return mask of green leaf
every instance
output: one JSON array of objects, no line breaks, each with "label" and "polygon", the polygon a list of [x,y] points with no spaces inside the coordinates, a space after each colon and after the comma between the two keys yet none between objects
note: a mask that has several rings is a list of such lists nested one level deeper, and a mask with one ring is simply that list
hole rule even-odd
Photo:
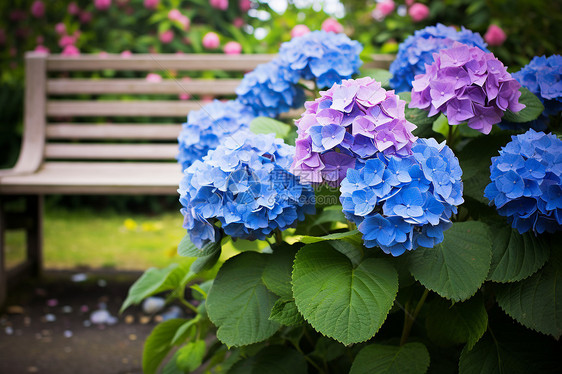
[{"label": "green leaf", "polygon": [[298,246],[291,246],[284,244],[279,246],[275,246],[273,254],[267,256],[267,263],[263,272],[263,282],[270,291],[281,297],[288,299],[292,299],[291,279],[291,275],[294,259],[298,249]]},{"label": "green leaf", "polygon": [[331,361],[345,354],[346,352],[346,347],[342,344],[332,339],[322,336],[320,336],[316,342],[315,349],[310,355],[314,356],[318,358],[327,362]]},{"label": "green leaf", "polygon": [[499,286],[496,293],[496,298],[499,305],[506,313],[523,325],[536,331],[553,336],[557,339],[562,335],[562,289],[560,285],[562,281],[562,250],[553,250],[549,261],[544,268],[528,278],[516,283],[511,283]]},{"label": "green leaf", "polygon": [[440,114],[434,121],[432,125],[432,129],[433,131],[442,135],[445,137],[447,137],[451,125],[449,125],[447,118],[444,114]]},{"label": "green leaf", "polygon": [[518,112],[513,112],[509,110],[506,111],[502,119],[511,122],[517,123],[528,122],[536,119],[545,110],[544,106],[537,96],[535,95],[525,87],[522,87],[518,90],[521,92],[521,96],[518,102],[527,105],[524,109]]},{"label": "green leaf", "polygon": [[185,323],[186,319],[172,319],[158,324],[152,331],[146,340],[144,346],[142,362],[143,369],[143,373],[148,374],[152,374],[156,372],[162,361],[167,355],[173,346],[171,342],[178,328]]},{"label": "green leaf", "polygon": [[288,326],[299,326],[304,324],[304,320],[301,314],[299,313],[294,300],[279,299],[274,305],[269,318],[270,320],[275,321],[283,325]]},{"label": "green leaf", "polygon": [[217,251],[211,253],[211,254],[197,258],[192,264],[190,268],[190,273],[197,274],[206,270],[210,269],[217,263],[219,259],[221,254],[221,250],[220,245]]},{"label": "green leaf", "polygon": [[195,370],[201,366],[206,349],[205,341],[201,340],[196,340],[198,341],[191,342],[180,348],[177,353],[176,360],[176,366],[185,372],[190,372]]},{"label": "green leaf", "polygon": [[176,363],[176,359],[178,354],[178,351],[176,351],[173,356],[166,364],[162,370],[161,374],[185,374],[185,372],[178,367]]},{"label": "green leaf", "polygon": [[378,344],[372,344],[367,346],[360,351],[353,362],[350,372],[350,374],[423,374],[427,371],[430,361],[430,357],[426,347],[421,343],[413,342],[415,343],[408,343],[402,346],[394,346]]},{"label": "green leaf", "polygon": [[384,321],[394,301],[398,288],[398,276],[396,271],[387,261],[372,258],[364,259],[355,268],[347,257],[334,249],[321,244],[312,244],[304,247],[298,252],[295,259],[292,279],[295,302],[299,311],[316,330],[347,345],[364,341],[373,337]]},{"label": "green leaf", "polygon": [[[431,126],[438,117],[438,114],[430,117],[428,115],[428,111],[416,108],[410,108],[408,104],[410,103],[411,99],[411,92],[402,92],[397,95],[402,99],[406,101],[407,103],[405,110],[405,116],[408,121],[418,126],[417,131],[428,131],[432,129]],[[420,135],[419,135],[414,132],[416,136],[421,136]]]},{"label": "green leaf", "polygon": [[323,210],[312,224],[309,226],[312,227],[326,223],[337,222],[347,222],[343,213],[341,205],[333,207],[329,206],[323,209]]},{"label": "green leaf", "polygon": [[199,317],[197,317],[190,320],[189,320],[180,326],[175,333],[172,339],[171,344],[174,345],[178,345],[180,344],[187,339],[188,335],[189,335],[190,329],[193,326],[199,321]]},{"label": "green leaf", "polygon": [[239,361],[230,368],[228,374],[305,374],[307,373],[307,364],[303,355],[292,349],[278,345],[273,345],[264,348],[255,355]]},{"label": "green leaf", "polygon": [[180,242],[178,246],[178,255],[185,257],[201,257],[208,256],[218,251],[220,251],[221,247],[220,241],[207,243],[203,248],[199,249],[191,242],[189,234],[186,234]]},{"label": "green leaf", "polygon": [[409,268],[414,278],[427,288],[436,292],[443,297],[457,301],[465,300],[472,296],[486,279],[490,266],[492,251],[492,243],[487,225],[480,222],[471,221],[454,223],[452,227],[444,233],[445,237],[444,241],[432,248],[419,248],[409,254]]},{"label": "green leaf", "polygon": [[326,242],[339,252],[345,255],[352,263],[354,267],[358,265],[361,261],[363,257],[363,249],[362,245],[358,245],[344,240],[331,240]]},{"label": "green leaf", "polygon": [[273,133],[278,138],[283,138],[287,137],[291,130],[290,126],[282,122],[266,117],[258,117],[251,121],[250,125],[250,129],[253,133],[258,134],[269,134]]},{"label": "green leaf", "polygon": [[516,230],[506,225],[497,225],[493,227],[494,234],[493,238],[492,257],[490,271],[488,275],[488,279],[496,282],[512,282],[519,281],[528,277],[533,274],[545,264],[550,254],[549,248],[545,241],[541,237],[537,237],[529,232],[522,235]]},{"label": "green leaf", "polygon": [[389,88],[389,82],[392,77],[392,75],[388,70],[384,69],[380,69],[374,68],[376,69],[366,69],[362,72],[361,76],[368,76],[380,83],[383,88]]},{"label": "green leaf", "polygon": [[477,295],[467,301],[451,305],[451,302],[440,298],[436,299],[431,302],[426,320],[426,326],[428,337],[436,343],[442,346],[446,346],[467,343],[467,349],[470,350],[478,341],[482,337],[486,330],[488,321],[488,317],[482,297]]},{"label": "green leaf", "polygon": [[307,236],[303,235],[294,237],[296,240],[306,244],[310,244],[328,240],[344,239],[356,242],[361,242],[361,235],[357,229],[353,230],[339,233],[328,234],[328,235],[318,237],[314,236]]},{"label": "green leaf", "polygon": [[219,271],[209,292],[206,305],[209,318],[217,327],[217,338],[228,346],[241,346],[255,343],[265,340],[276,332],[280,325],[276,322],[269,320],[269,316],[277,298],[274,294],[267,289],[262,280],[263,273],[268,259],[268,255],[252,252],[244,252],[226,261]]},{"label": "green leaf", "polygon": [[161,269],[155,268],[149,268],[131,287],[128,292],[128,294],[120,310],[120,313],[133,304],[138,304],[143,300],[148,297],[161,292],[174,289],[180,286],[187,272],[186,266],[175,263]]}]

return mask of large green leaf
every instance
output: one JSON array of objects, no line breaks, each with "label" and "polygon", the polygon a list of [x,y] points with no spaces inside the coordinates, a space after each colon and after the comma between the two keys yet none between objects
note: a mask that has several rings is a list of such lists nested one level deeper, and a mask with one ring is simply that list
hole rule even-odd
[{"label": "large green leaf", "polygon": [[398,276],[396,270],[385,260],[369,258],[362,261],[356,266],[344,255],[332,248],[321,243],[304,246],[297,254],[295,259],[292,279],[295,302],[299,311],[316,330],[347,345],[368,340],[376,333],[384,321],[394,301],[398,288]]},{"label": "large green leaf", "polygon": [[317,243],[318,242],[330,240],[343,239],[354,242],[361,243],[361,235],[357,229],[353,230],[339,233],[333,233],[318,237],[316,236],[307,236],[303,235],[295,237],[295,240],[307,244]]},{"label": "large green leaf", "polygon": [[269,319],[275,321],[286,326],[298,326],[304,324],[304,320],[302,316],[299,312],[293,299],[288,300],[279,298],[272,309]]},{"label": "large green leaf", "polygon": [[273,345],[264,348],[255,355],[239,361],[231,367],[227,374],[307,374],[307,364],[303,355],[292,349],[278,345]]},{"label": "large green leaf", "polygon": [[392,77],[392,74],[387,70],[385,69],[372,68],[368,69],[361,69],[361,76],[363,77],[367,76],[372,78],[378,82],[381,83],[381,86],[386,89],[390,89],[389,82]]},{"label": "large green leaf", "polygon": [[291,275],[294,259],[297,252],[297,246],[290,246],[286,244],[278,246],[274,246],[274,251],[272,255],[267,256],[267,263],[263,272],[263,282],[270,291],[281,297],[288,298],[286,299],[292,298],[291,279]]},{"label": "large green leaf", "polygon": [[198,341],[190,342],[182,347],[177,351],[176,362],[177,367],[186,372],[191,372],[195,370],[200,366],[201,366],[206,349],[206,343],[202,340],[196,340]]},{"label": "large green leaf", "polygon": [[202,249],[197,248],[191,241],[188,233],[180,242],[178,246],[178,255],[185,257],[197,257],[208,256],[220,250],[221,246],[220,241],[214,242],[210,242],[201,248]]},{"label": "large green leaf", "polygon": [[406,120],[415,124],[419,127],[415,131],[426,131],[431,130],[431,124],[438,118],[438,114],[431,117],[428,116],[428,111],[415,108],[410,108],[408,104],[411,100],[411,92],[402,92],[397,95],[402,99],[407,102],[405,110],[405,114]]},{"label": "large green leaf", "polygon": [[427,288],[436,292],[443,297],[457,301],[465,300],[472,296],[486,279],[490,266],[492,251],[492,243],[487,225],[480,222],[471,221],[467,222],[454,223],[452,227],[446,231],[444,241],[432,248],[419,248],[409,254],[409,268],[414,278]]},{"label": "large green leaf", "polygon": [[173,346],[171,342],[177,330],[187,320],[183,319],[172,319],[156,325],[146,340],[144,346],[142,361],[143,373],[148,374],[152,374],[156,372],[162,361],[167,355]]},{"label": "large green leaf", "polygon": [[497,282],[513,282],[521,280],[530,276],[543,266],[548,259],[550,252],[548,245],[541,237],[537,237],[531,233],[519,234],[518,231],[506,225],[493,225],[493,248],[491,265],[488,279]]},{"label": "large green leaf", "polygon": [[558,339],[562,334],[562,286],[562,251],[553,249],[550,261],[539,271],[529,278],[516,283],[511,283],[499,286],[496,293],[496,298],[499,305],[506,313],[523,325],[536,331],[553,336]]},{"label": "large green leaf", "polygon": [[430,361],[430,357],[426,347],[421,343],[414,342],[406,344],[402,346],[394,346],[378,344],[372,344],[365,347],[360,351],[353,362],[350,372],[350,374],[423,374],[427,371]]},{"label": "large green leaf", "polygon": [[120,310],[122,312],[131,305],[140,303],[141,301],[150,296],[165,291],[175,289],[185,282],[188,271],[186,266],[175,263],[165,268],[149,268],[131,287],[128,292],[128,294]]},{"label": "large green leaf", "polygon": [[266,117],[258,117],[251,121],[250,125],[250,129],[253,133],[258,134],[275,134],[276,137],[280,138],[284,138],[290,133],[291,127],[285,123]]},{"label": "large green leaf", "polygon": [[470,350],[478,341],[486,331],[488,320],[488,316],[481,295],[476,295],[467,301],[451,305],[451,302],[440,298],[436,299],[431,302],[426,320],[426,325],[427,333],[430,339],[440,345],[446,346],[467,343],[467,349]]},{"label": "large green leaf", "polygon": [[206,304],[208,314],[210,319],[217,327],[217,337],[228,346],[241,346],[251,344],[265,340],[276,332],[280,325],[276,322],[268,320],[277,296],[268,290],[261,279],[268,259],[268,255],[252,252],[244,252],[226,261],[219,271],[209,292]]},{"label": "large green leaf", "polygon": [[524,109],[518,112],[513,112],[509,110],[506,111],[503,117],[503,121],[504,120],[517,123],[524,122],[528,122],[536,119],[544,110],[544,106],[538,98],[538,97],[531,92],[525,87],[521,87],[519,90],[521,93],[521,97],[519,98],[519,102],[526,105]]},{"label": "large green leaf", "polygon": [[217,250],[207,255],[198,257],[192,264],[190,268],[190,273],[197,274],[206,270],[210,269],[217,263],[219,259],[221,254],[221,250],[220,245]]}]

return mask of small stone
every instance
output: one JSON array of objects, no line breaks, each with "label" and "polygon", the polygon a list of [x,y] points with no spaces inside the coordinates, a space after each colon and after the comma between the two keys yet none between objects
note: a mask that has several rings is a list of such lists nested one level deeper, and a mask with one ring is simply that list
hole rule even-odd
[{"label": "small stone", "polygon": [[53,314],[49,313],[44,316],[45,321],[48,322],[55,322],[56,320],[56,316]]},{"label": "small stone", "polygon": [[162,315],[156,315],[153,320],[155,321],[153,322],[159,323],[163,321],[163,319]]},{"label": "small stone", "polygon": [[29,366],[28,368],[27,366],[27,372],[30,373],[37,373],[39,371],[37,367],[33,366]]},{"label": "small stone", "polygon": [[62,311],[63,313],[68,314],[72,313],[73,309],[71,306],[67,305],[65,305],[64,307],[63,305]]},{"label": "small stone", "polygon": [[63,333],[66,338],[71,338],[73,335],[72,331],[68,330],[65,330],[64,333]]},{"label": "small stone", "polygon": [[103,279],[99,279],[97,282],[98,286],[101,287],[106,287],[107,285],[107,281]]},{"label": "small stone", "polygon": [[139,320],[141,324],[143,324],[144,325],[149,323],[151,318],[147,316],[141,316]]},{"label": "small stone", "polygon": [[123,364],[128,364],[129,361],[128,358],[122,358],[122,360],[121,360]]},{"label": "small stone", "polygon": [[134,316],[130,315],[126,315],[124,320],[126,324],[130,324],[134,323]]},{"label": "small stone", "polygon": [[40,333],[37,333],[36,332],[35,337],[37,340],[41,340],[43,337]]},{"label": "small stone", "polygon": [[107,322],[110,316],[111,317],[110,313],[106,310],[101,309],[95,311],[91,313],[90,317],[90,321],[94,324],[102,324],[107,323]]},{"label": "small stone", "polygon": [[72,348],[67,346],[65,347],[64,348],[64,352],[66,353],[70,353],[72,352]]},{"label": "small stone", "polygon": [[9,314],[23,314],[24,312],[24,308],[20,306],[16,305],[11,305],[6,308],[6,312]]},{"label": "small stone", "polygon": [[44,337],[42,340],[43,343],[50,343],[52,342],[52,338],[50,337]]},{"label": "small stone", "polygon": [[71,279],[73,283],[74,282],[82,282],[86,280],[87,279],[87,275],[83,273],[79,273],[72,275]]},{"label": "small stone", "polygon": [[26,326],[27,327],[31,325],[31,318],[27,316],[26,317],[25,316],[23,320],[24,326]]},{"label": "small stone", "polygon": [[137,338],[136,334],[130,334],[129,336],[129,340],[133,341],[137,340]]},{"label": "small stone", "polygon": [[42,335],[45,336],[49,336],[51,335],[51,331],[46,329],[45,329],[41,331]]},{"label": "small stone", "polygon": [[58,304],[58,300],[56,299],[50,299],[48,300],[47,300],[46,304],[48,305],[46,306],[52,307],[56,307]]},{"label": "small stone", "polygon": [[83,326],[86,327],[90,327],[92,324],[90,320],[84,320],[83,322]]},{"label": "small stone", "polygon": [[8,335],[13,335],[14,331],[12,327],[11,326],[7,326],[6,328],[5,326],[5,333]]},{"label": "small stone", "polygon": [[83,305],[80,307],[80,311],[83,313],[87,313],[89,311],[89,307],[87,305]]},{"label": "small stone", "polygon": [[147,297],[149,298],[145,299],[142,305],[143,312],[147,314],[153,314],[157,313],[163,309],[165,305],[165,299],[160,297]]}]

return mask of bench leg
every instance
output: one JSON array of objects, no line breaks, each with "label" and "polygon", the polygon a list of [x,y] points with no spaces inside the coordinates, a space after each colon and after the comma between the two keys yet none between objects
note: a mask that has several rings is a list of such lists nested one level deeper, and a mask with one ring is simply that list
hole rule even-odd
[{"label": "bench leg", "polygon": [[5,261],[5,234],[6,224],[5,219],[3,202],[0,198],[0,309],[4,304],[6,299],[7,291],[7,279]]},{"label": "bench leg", "polygon": [[31,225],[26,230],[27,258],[30,268],[30,275],[34,277],[40,276],[42,271],[43,255],[43,195],[33,195],[26,198],[26,215],[31,218]]}]

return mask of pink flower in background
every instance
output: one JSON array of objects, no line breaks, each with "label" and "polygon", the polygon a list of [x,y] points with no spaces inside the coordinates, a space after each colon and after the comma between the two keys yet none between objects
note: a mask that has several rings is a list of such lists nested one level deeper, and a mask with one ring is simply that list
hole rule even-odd
[{"label": "pink flower in background", "polygon": [[76,43],[76,39],[77,39],[75,36],[65,35],[61,37],[61,38],[59,41],[59,46],[62,48],[66,47],[70,45],[74,45]]},{"label": "pink flower in background", "polygon": [[406,0],[405,3],[408,7],[414,4],[415,0]]},{"label": "pink flower in background", "polygon": [[183,30],[187,31],[189,29],[190,25],[190,19],[186,16],[182,15],[177,21],[182,25]]},{"label": "pink flower in background", "polygon": [[214,49],[218,48],[220,44],[220,40],[218,35],[216,33],[212,32],[207,32],[209,33],[205,34],[202,40],[203,47],[207,49]]},{"label": "pink flower in background", "polygon": [[166,44],[170,43],[173,39],[174,38],[174,34],[172,30],[168,30],[161,33],[160,32],[159,39],[162,43]]},{"label": "pink flower in background", "polygon": [[66,31],[66,27],[64,23],[60,22],[55,25],[55,30],[57,34],[61,35],[65,33]]},{"label": "pink flower in background", "polygon": [[231,41],[227,43],[226,43],[224,47],[223,48],[224,53],[228,55],[238,55],[242,52],[242,48],[241,44],[235,41]]},{"label": "pink flower in background", "polygon": [[107,58],[109,54],[105,51],[101,51],[98,53],[98,57],[101,58]]},{"label": "pink flower in background", "polygon": [[78,48],[74,45],[66,45],[61,53],[61,54],[65,56],[76,56],[80,55],[80,52]]},{"label": "pink flower in background", "polygon": [[162,81],[162,77],[158,74],[154,73],[149,73],[146,77],[146,81],[148,82],[157,83]]},{"label": "pink flower in background", "polygon": [[25,11],[18,9],[17,9],[10,12],[10,20],[15,21],[20,21],[24,20],[27,16]]},{"label": "pink flower in background", "polygon": [[425,19],[429,16],[429,9],[426,5],[419,3],[416,3],[412,4],[408,11],[408,13],[413,21],[415,22],[419,22]]},{"label": "pink flower in background", "polygon": [[89,23],[92,19],[92,13],[87,11],[82,11],[79,16],[81,23]]},{"label": "pink flower in background", "polygon": [[338,21],[333,18],[328,18],[323,22],[321,27],[324,31],[328,32],[341,33],[343,32],[343,27]]},{"label": "pink flower in background", "polygon": [[214,96],[210,95],[202,95],[201,97],[201,101],[204,103],[208,103],[213,101],[214,100]]},{"label": "pink flower in background", "polygon": [[32,3],[31,10],[31,14],[36,18],[41,18],[44,16],[45,12],[45,5],[41,0],[37,0]]},{"label": "pink flower in background", "polygon": [[502,45],[505,41],[507,37],[504,31],[498,26],[494,24],[491,24],[486,32],[484,36],[484,40],[491,46],[498,46]]},{"label": "pink flower in background", "polygon": [[394,11],[395,7],[395,4],[393,0],[384,0],[384,1],[377,3],[375,10],[376,9],[377,10],[385,17],[387,16]]},{"label": "pink flower in background", "polygon": [[144,4],[145,8],[153,10],[156,9],[159,3],[159,0],[144,0]]},{"label": "pink flower in background", "polygon": [[168,15],[168,19],[172,21],[175,21],[182,17],[182,16],[181,12],[177,9],[173,9],[169,11]]},{"label": "pink flower in background", "polygon": [[291,36],[292,38],[299,37],[306,34],[310,32],[310,30],[306,25],[302,24],[296,24],[291,31]]},{"label": "pink flower in background", "polygon": [[244,20],[240,17],[238,17],[233,20],[233,25],[238,28],[240,28],[245,24]]},{"label": "pink flower in background", "polygon": [[49,54],[50,50],[46,47],[44,45],[38,44],[40,45],[37,45],[34,51],[34,52],[39,53],[45,54]]},{"label": "pink flower in background", "polygon": [[122,51],[120,55],[121,55],[122,58],[128,58],[132,56],[132,52],[128,50],[124,50],[126,51]]},{"label": "pink flower in background", "polygon": [[77,15],[80,11],[79,7],[78,6],[75,2],[71,2],[68,6],[67,9],[68,13],[72,15]]},{"label": "pink flower in background", "polygon": [[252,5],[252,4],[250,0],[239,0],[239,7],[242,12],[246,12],[251,9]]},{"label": "pink flower in background", "polygon": [[[191,97],[192,96],[188,93],[184,91],[185,92],[180,93],[178,97],[179,97],[179,100],[189,100]],[[183,82],[187,82],[191,80],[191,78],[189,77],[184,77],[180,80]],[[183,86],[185,85],[181,84],[182,87],[185,87]]]},{"label": "pink flower in background", "polygon": [[214,8],[216,9],[225,10],[228,8],[228,0],[209,0],[210,5]]},{"label": "pink flower in background", "polygon": [[111,4],[111,0],[94,0],[94,4],[97,9],[100,10],[106,10],[110,8]]}]

